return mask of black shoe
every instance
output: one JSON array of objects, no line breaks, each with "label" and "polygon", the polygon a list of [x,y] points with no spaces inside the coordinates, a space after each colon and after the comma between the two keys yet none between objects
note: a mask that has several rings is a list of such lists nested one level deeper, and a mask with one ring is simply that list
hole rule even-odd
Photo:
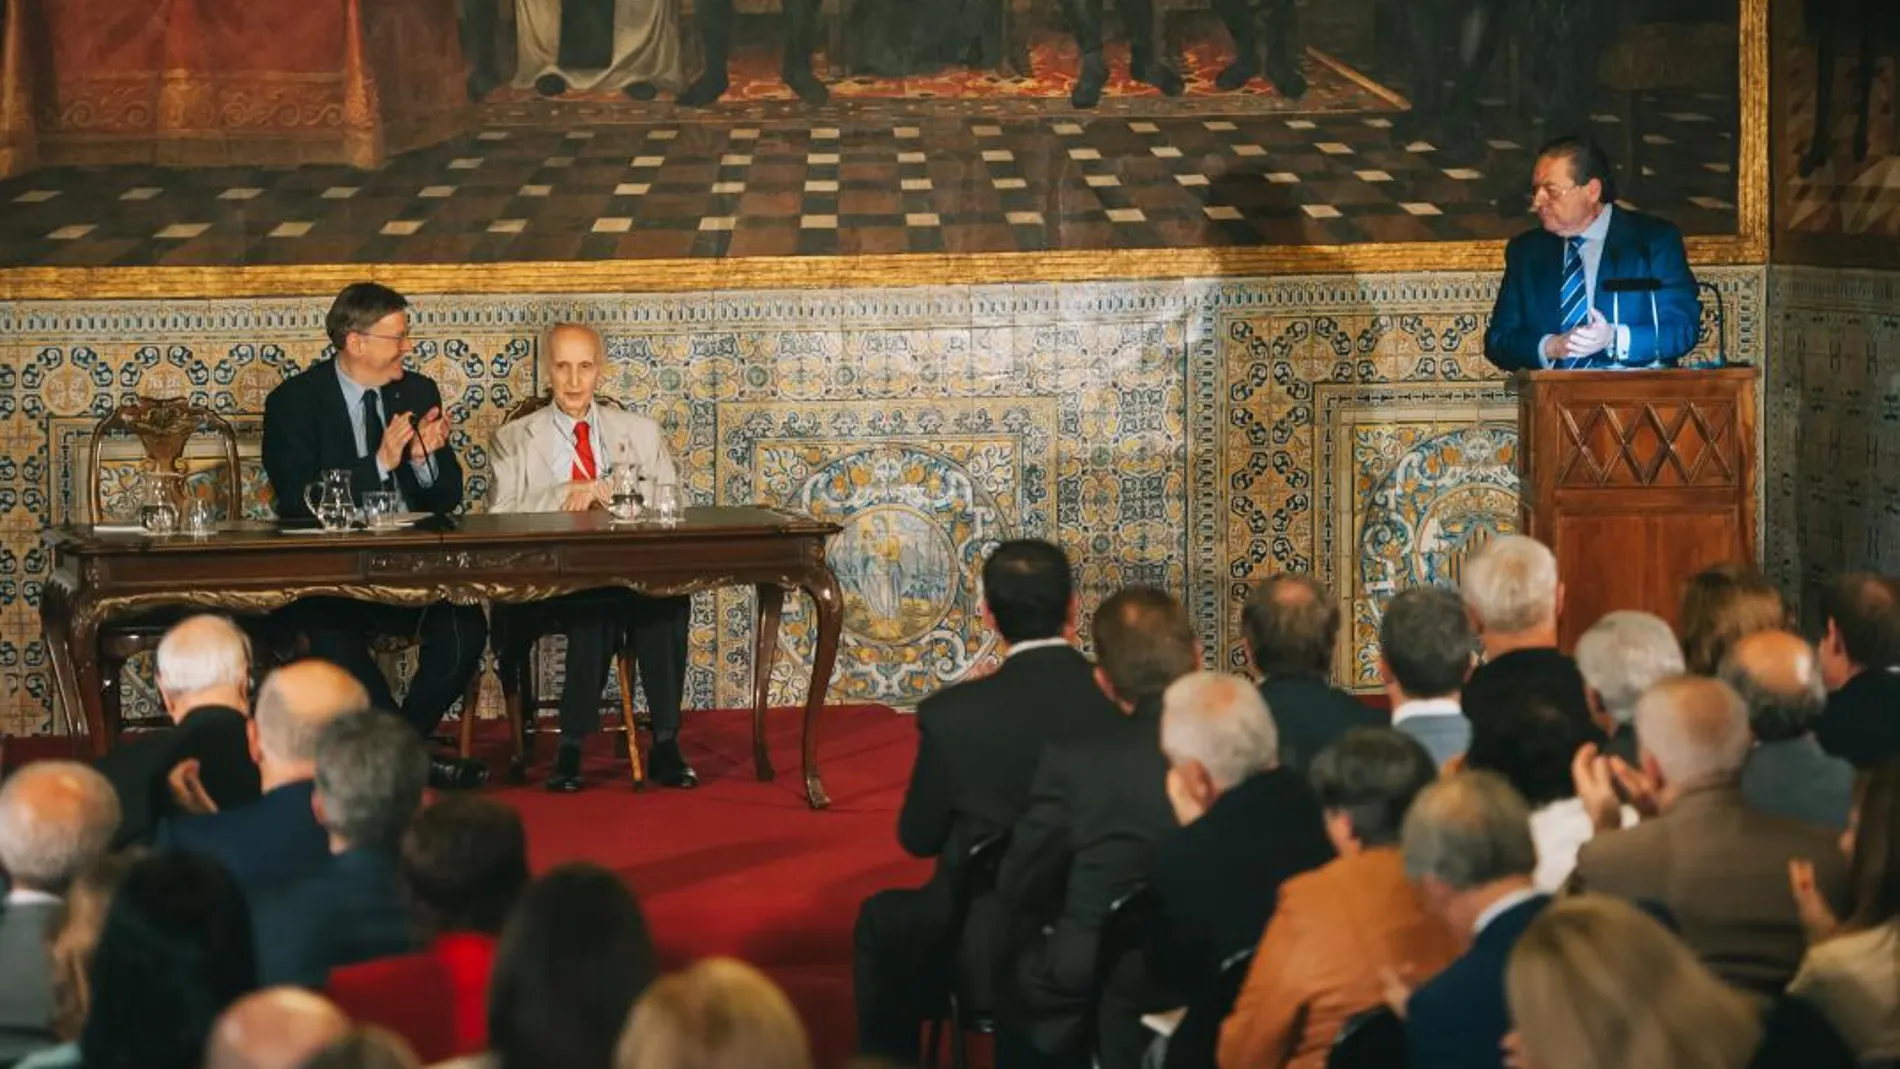
[{"label": "black shoe", "polygon": [[554,766],[545,783],[545,789],[551,792],[562,793],[571,793],[580,791],[584,786],[581,774],[581,751],[579,745],[568,745],[564,743],[558,749]]},{"label": "black shoe", "polygon": [[677,95],[676,104],[688,107],[699,107],[708,105],[720,99],[728,89],[728,80],[723,72],[716,73],[709,70],[683,92]]},{"label": "black shoe", "polygon": [[698,786],[699,780],[696,772],[684,759],[675,739],[662,743],[656,743],[651,751],[648,764],[648,779],[663,786],[679,789],[691,789]]},{"label": "black shoe", "polygon": [[1072,105],[1077,109],[1086,110],[1095,108],[1099,103],[1106,80],[1106,68],[1099,54],[1090,56],[1085,59],[1071,94]]},{"label": "black shoe", "polygon": [[569,88],[567,81],[559,75],[553,74],[547,74],[540,77],[535,81],[534,86],[537,93],[546,97],[557,97],[566,93]]},{"label": "black shoe", "polygon": [[807,106],[820,106],[828,102],[829,96],[828,88],[808,69],[792,69],[784,72],[783,77],[785,84],[793,90]]},{"label": "black shoe", "polygon": [[1297,59],[1277,59],[1267,63],[1266,68],[1267,77],[1279,94],[1291,100],[1297,100],[1304,96],[1308,88],[1308,83],[1300,69]]},{"label": "black shoe", "polygon": [[1154,86],[1160,90],[1164,96],[1173,97],[1182,95],[1185,87],[1182,77],[1171,67],[1163,63],[1155,62],[1133,68],[1130,73],[1135,80]]},{"label": "black shoe", "polygon": [[431,756],[429,763],[429,786],[441,790],[470,790],[479,788],[485,784],[489,775],[487,767],[478,760]]},{"label": "black shoe", "polygon": [[657,88],[650,83],[636,82],[623,87],[623,93],[632,100],[644,102],[656,99],[658,92]]},{"label": "black shoe", "polygon": [[1237,60],[1225,68],[1217,77],[1215,81],[1216,88],[1225,93],[1239,90],[1255,77],[1257,72],[1253,65],[1244,61]]}]

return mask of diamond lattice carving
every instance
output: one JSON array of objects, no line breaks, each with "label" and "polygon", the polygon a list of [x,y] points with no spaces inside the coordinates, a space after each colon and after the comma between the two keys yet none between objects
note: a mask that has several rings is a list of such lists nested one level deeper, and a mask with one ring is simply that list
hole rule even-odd
[{"label": "diamond lattice carving", "polygon": [[1727,403],[1671,402],[1667,403],[1608,403],[1560,410],[1567,450],[1559,471],[1559,486],[1731,486],[1737,477],[1734,405]]}]

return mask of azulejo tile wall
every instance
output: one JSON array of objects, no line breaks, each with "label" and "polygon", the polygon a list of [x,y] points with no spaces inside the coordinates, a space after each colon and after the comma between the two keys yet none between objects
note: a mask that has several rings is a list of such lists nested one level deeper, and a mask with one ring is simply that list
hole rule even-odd
[{"label": "azulejo tile wall", "polygon": [[[1279,569],[1314,571],[1349,599],[1341,681],[1365,687],[1374,679],[1370,648],[1383,598],[1412,582],[1454,577],[1465,546],[1515,521],[1513,400],[1481,357],[1481,331],[1496,280],[1472,274],[1399,275],[651,296],[416,295],[417,367],[442,385],[477,507],[488,486],[487,444],[504,411],[536,390],[540,332],[562,318],[594,323],[609,343],[607,391],[664,422],[696,503],[766,501],[836,518],[847,528],[831,549],[847,602],[846,638],[832,697],[906,705],[996,656],[979,619],[978,567],[994,540],[1028,534],[1054,538],[1076,558],[1085,610],[1127,582],[1157,583],[1185,596],[1215,664],[1243,665],[1236,611],[1248,585]],[[322,300],[0,303],[0,731],[33,732],[52,728],[36,603],[48,566],[39,531],[76,513],[75,444],[96,417],[133,395],[192,395],[253,429],[266,392],[287,373],[322,357]],[[750,594],[736,591],[698,599],[688,699],[701,705],[744,703],[750,668]],[[1763,269],[1705,270],[1727,297],[1726,348],[1732,360],[1762,360]],[[811,617],[796,603],[786,614],[787,663],[809,657]],[[782,663],[774,693],[790,701],[803,685],[803,664]]]}]

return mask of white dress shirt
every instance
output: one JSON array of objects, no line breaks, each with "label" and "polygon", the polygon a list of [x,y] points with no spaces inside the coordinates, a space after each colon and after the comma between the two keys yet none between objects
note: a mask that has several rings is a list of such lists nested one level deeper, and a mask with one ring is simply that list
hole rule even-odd
[{"label": "white dress shirt", "polygon": [[[1594,310],[1599,271],[1615,206],[1606,203],[1597,216],[1581,235],[1583,242],[1579,251],[1584,273],[1586,310]],[[1617,324],[1617,335],[1612,344],[1612,349],[1620,354],[1629,350],[1629,330],[1627,325]],[[1554,361],[1546,355],[1545,345],[1554,335],[1547,335],[1539,339],[1538,354],[1545,367],[1550,367],[1567,358],[1561,357]],[[1567,257],[1570,238],[1560,238],[1565,251],[1561,254]],[[1561,285],[1562,274],[1560,266],[1559,280]]]},{"label": "white dress shirt", "polygon": [[566,455],[555,454],[552,473],[557,482],[562,483],[573,481],[573,470],[579,459],[577,425],[587,423],[590,449],[594,463],[594,478],[600,478],[603,470],[603,458],[609,456],[600,434],[600,423],[595,417],[595,407],[592,403],[582,418],[578,420],[556,407],[553,414],[554,425],[570,445]]},{"label": "white dress shirt", "polygon": [[1068,638],[1059,636],[1028,640],[1010,645],[1005,655],[1005,659],[1030,650],[1045,648],[1052,648],[1060,646],[1073,647]]},{"label": "white dress shirt", "polygon": [[[359,458],[369,455],[364,417],[364,399],[372,389],[357,382],[344,372],[341,362],[337,361],[335,365],[338,379],[344,398],[355,443],[356,453]],[[410,466],[419,486],[426,488],[433,485],[435,474],[434,466],[425,458],[421,460],[410,460]],[[386,400],[378,389],[378,416],[386,429],[390,415],[385,409]],[[392,473],[378,457],[376,461],[379,474],[386,481]]]},{"label": "white dress shirt", "polygon": [[1459,699],[1447,697],[1407,700],[1392,711],[1391,724],[1396,728],[1402,721],[1415,717],[1443,715],[1462,716],[1462,711]]}]

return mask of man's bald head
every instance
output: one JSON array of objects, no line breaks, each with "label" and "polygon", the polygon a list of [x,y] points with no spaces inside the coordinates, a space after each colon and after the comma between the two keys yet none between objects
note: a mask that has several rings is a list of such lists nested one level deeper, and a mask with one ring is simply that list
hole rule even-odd
[{"label": "man's bald head", "polygon": [[106,853],[122,819],[117,793],[105,777],[89,766],[71,761],[42,761],[26,765],[0,785],[0,862],[15,886],[61,894],[79,871]]},{"label": "man's bald head", "polygon": [[571,322],[557,324],[548,331],[545,358],[552,399],[560,410],[577,419],[583,418],[592,406],[604,363],[605,351],[603,340],[597,331],[586,325]]},{"label": "man's bald head", "polygon": [[276,762],[302,764],[315,762],[316,740],[323,727],[339,715],[370,709],[369,694],[355,677],[333,663],[308,658],[282,667],[269,674],[259,691],[255,715],[258,744],[264,759]]},{"label": "man's bald head", "polygon": [[1813,729],[1825,705],[1825,689],[1815,649],[1799,635],[1783,630],[1753,632],[1736,641],[1719,669],[1719,678],[1739,693],[1747,707],[1751,728],[1757,742],[1772,742],[1796,738]]},{"label": "man's bald head", "polygon": [[1646,692],[1637,705],[1635,723],[1641,750],[1652,759],[1664,778],[1665,786],[1679,790],[1729,779],[1738,775],[1752,742],[1746,707],[1738,694],[1726,683],[1707,677],[1684,675],[1660,681]]},{"label": "man's bald head", "polygon": [[205,1069],[296,1069],[319,1051],[349,1032],[352,1024],[346,1015],[328,999],[300,987],[276,987],[252,993],[229,1006],[214,1025],[206,1053]]}]

